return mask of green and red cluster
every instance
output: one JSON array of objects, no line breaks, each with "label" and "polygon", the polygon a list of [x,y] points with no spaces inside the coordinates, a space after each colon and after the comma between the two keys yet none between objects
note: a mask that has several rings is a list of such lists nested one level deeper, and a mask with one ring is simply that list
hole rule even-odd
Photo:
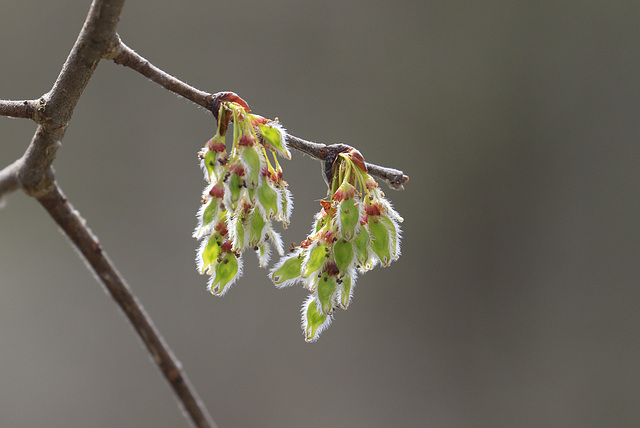
[{"label": "green and red cluster", "polygon": [[346,146],[345,150],[338,154],[332,164],[328,166],[329,174],[330,199],[321,201],[321,211],[316,215],[311,234],[291,253],[281,259],[271,272],[272,279],[277,287],[284,287],[299,282],[312,293],[302,306],[302,325],[306,342],[316,341],[321,332],[330,325],[335,308],[347,309],[353,295],[357,275],[373,268],[379,263],[384,267],[399,258],[401,231],[399,225],[403,220],[385,198],[377,183],[368,173],[362,156],[356,149]]},{"label": "green and red cluster", "polygon": [[[223,295],[242,273],[242,253],[249,248],[256,250],[261,268],[267,266],[272,246],[282,255],[283,247],[281,237],[272,227],[273,220],[282,222],[284,227],[288,226],[292,208],[291,197],[275,153],[290,160],[290,153],[286,145],[286,132],[278,123],[250,113],[248,105],[233,93],[220,103],[218,113],[218,131],[199,153],[201,167],[208,184],[203,191],[202,205],[197,214],[198,222],[194,237],[201,240],[196,259],[198,271],[209,275],[208,288],[213,294]],[[233,121],[233,141],[231,150],[227,152],[225,138],[229,123]]]}]

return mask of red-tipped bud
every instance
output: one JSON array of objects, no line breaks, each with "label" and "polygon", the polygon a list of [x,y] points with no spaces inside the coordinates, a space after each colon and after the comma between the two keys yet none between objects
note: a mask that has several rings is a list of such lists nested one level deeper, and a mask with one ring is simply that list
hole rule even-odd
[{"label": "red-tipped bud", "polygon": [[248,134],[243,134],[238,143],[241,146],[253,146],[253,145],[257,140],[257,138],[252,136]]},{"label": "red-tipped bud", "polygon": [[381,215],[381,208],[379,204],[375,204],[365,207],[366,214],[370,216],[377,216]]},{"label": "red-tipped bud", "polygon": [[217,139],[215,137],[213,138],[207,142],[207,148],[217,153],[224,152],[226,149],[225,143]]},{"label": "red-tipped bud", "polygon": [[224,197],[224,188],[222,185],[216,184],[218,185],[213,186],[209,192],[210,196],[220,199]]}]

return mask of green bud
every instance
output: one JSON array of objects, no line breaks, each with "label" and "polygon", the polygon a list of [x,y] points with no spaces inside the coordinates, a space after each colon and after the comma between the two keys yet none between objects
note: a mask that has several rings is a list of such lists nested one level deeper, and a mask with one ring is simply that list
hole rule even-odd
[{"label": "green bud", "polygon": [[[242,183],[240,177],[236,174],[231,174],[229,181],[229,189],[231,196],[231,201],[235,203],[239,199],[242,188]],[[231,207],[226,207],[229,208]]]},{"label": "green bud", "polygon": [[221,239],[220,235],[216,233],[212,236],[208,240],[207,244],[202,252],[202,265],[201,272],[203,273],[211,266],[215,265],[217,263],[217,259],[221,249]]},{"label": "green bud", "polygon": [[249,245],[252,246],[258,245],[262,238],[262,232],[266,223],[262,215],[258,211],[254,211],[252,217],[251,215],[250,228]]},{"label": "green bud", "polygon": [[257,192],[258,194],[258,198],[268,218],[272,217],[272,212],[275,216],[278,210],[278,199],[276,191],[270,186],[268,180],[265,178],[263,178],[262,183]]},{"label": "green bud", "polygon": [[322,245],[316,245],[311,251],[308,257],[304,268],[302,277],[306,279],[310,275],[318,270],[323,264],[325,260],[326,256],[326,247]]},{"label": "green bud", "polygon": [[305,341],[310,342],[317,340],[317,336],[326,326],[330,320],[327,315],[320,312],[317,308],[316,302],[312,295],[307,301],[306,310],[303,310],[303,325],[305,333]]},{"label": "green bud", "polygon": [[324,274],[318,282],[317,288],[318,298],[321,304],[322,313],[329,315],[333,309],[333,296],[336,291],[336,285],[335,278],[331,276]]},{"label": "green bud", "polygon": [[336,265],[341,274],[343,275],[345,274],[353,259],[354,252],[352,243],[345,240],[338,240],[334,245],[333,249]]},{"label": "green bud", "polygon": [[206,168],[208,180],[210,183],[212,175],[215,169],[216,161],[216,152],[212,150],[208,150],[205,155],[204,160],[204,164]]},{"label": "green bud", "polygon": [[257,151],[256,147],[247,147],[242,150],[242,159],[248,168],[246,177],[247,185],[253,188],[257,187],[258,183],[258,179],[260,171],[260,156]]},{"label": "green bud", "polygon": [[369,228],[372,238],[372,248],[378,257],[383,266],[388,266],[391,261],[391,258],[389,242],[389,237],[390,233],[384,221],[382,221],[380,216],[376,216],[375,218],[369,217]]},{"label": "green bud", "polygon": [[294,254],[282,264],[282,266],[274,272],[273,271],[272,278],[273,282],[277,285],[281,284],[286,281],[293,279],[300,276],[303,258],[298,256]]},{"label": "green bud", "polygon": [[352,280],[351,276],[346,275],[342,280],[342,285],[341,283],[342,289],[341,294],[340,305],[342,309],[347,309],[350,301],[350,297],[352,285]]},{"label": "green bud", "polygon": [[202,226],[205,226],[211,223],[215,218],[217,214],[218,208],[218,202],[215,198],[211,198],[202,214]]},{"label": "green bud", "polygon": [[212,293],[218,295],[224,294],[225,288],[235,277],[238,272],[238,260],[234,253],[227,253],[216,266],[215,271],[215,277],[211,283],[210,288]]},{"label": "green bud", "polygon": [[366,227],[361,227],[358,234],[355,238],[354,243],[355,243],[357,260],[360,265],[364,268],[367,264],[368,258],[368,252],[370,237]]},{"label": "green bud", "polygon": [[349,241],[353,239],[360,217],[360,213],[354,198],[350,198],[341,202],[339,206],[340,230],[343,237]]},{"label": "green bud", "polygon": [[282,141],[281,134],[279,130],[272,126],[260,124],[259,126],[260,132],[263,138],[271,147],[275,149],[279,152],[286,158],[290,160],[291,156],[289,151],[286,146],[286,144]]}]

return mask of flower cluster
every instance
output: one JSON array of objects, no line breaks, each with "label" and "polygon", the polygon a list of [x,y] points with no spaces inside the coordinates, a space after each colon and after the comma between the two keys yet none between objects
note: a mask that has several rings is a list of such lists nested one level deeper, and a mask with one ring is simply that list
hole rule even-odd
[{"label": "flower cluster", "polygon": [[[280,236],[273,228],[272,223],[274,219],[283,223],[284,228],[288,225],[292,207],[291,197],[275,154],[291,159],[285,140],[286,132],[278,123],[250,113],[247,104],[233,93],[222,102],[218,111],[218,131],[199,153],[201,167],[208,184],[203,191],[202,205],[197,214],[198,224],[193,235],[202,241],[197,252],[196,260],[199,273],[211,275],[207,286],[213,294],[223,295],[242,273],[242,253],[250,247],[257,251],[260,267],[267,267],[272,245],[281,256],[284,248]],[[229,122],[233,122],[233,143],[229,154],[226,149],[225,136]]]},{"label": "flower cluster", "polygon": [[327,165],[330,199],[321,201],[321,211],[316,215],[310,236],[288,255],[282,258],[271,272],[272,280],[277,287],[284,287],[299,282],[312,293],[302,306],[302,325],[306,342],[316,341],[321,332],[330,325],[335,308],[347,309],[352,297],[357,275],[373,268],[379,263],[385,267],[399,258],[401,231],[399,225],[403,220],[386,199],[375,181],[367,172],[363,156],[356,150],[345,145],[343,151],[337,155],[332,163]]}]

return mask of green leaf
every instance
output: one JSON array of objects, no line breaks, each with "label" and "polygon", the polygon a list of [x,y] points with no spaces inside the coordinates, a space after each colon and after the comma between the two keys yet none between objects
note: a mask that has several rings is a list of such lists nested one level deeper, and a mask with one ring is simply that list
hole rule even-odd
[{"label": "green leaf", "polygon": [[218,256],[221,250],[221,246],[220,235],[216,233],[209,239],[206,246],[203,251],[202,256],[203,263],[202,268],[202,273],[210,266],[214,265],[217,261]]},{"label": "green leaf", "polygon": [[397,231],[397,227],[395,223],[388,216],[382,216],[378,219],[384,223],[388,231],[388,236],[390,242],[391,260],[396,260],[399,255],[399,249]]},{"label": "green leaf", "polygon": [[340,303],[342,309],[347,309],[350,301],[350,296],[352,285],[352,280],[351,276],[345,276],[342,280],[342,287]]},{"label": "green leaf", "polygon": [[247,166],[249,170],[247,173],[246,178],[249,187],[255,188],[258,184],[258,179],[260,171],[260,157],[255,146],[250,147],[245,147],[242,151],[242,158],[244,162]]},{"label": "green leaf", "polygon": [[202,218],[202,226],[205,226],[212,222],[216,216],[218,209],[218,202],[215,198],[211,198],[203,213]]},{"label": "green leaf", "polygon": [[235,224],[233,226],[235,230],[235,240],[234,244],[236,248],[235,249],[239,251],[244,251],[245,235],[245,229],[243,220],[241,216],[236,216],[238,217],[234,217]]},{"label": "green leaf", "polygon": [[[240,178],[237,174],[231,174],[229,181],[229,189],[231,196],[231,202],[235,202],[239,199],[242,188],[242,182]],[[226,207],[229,208],[231,207]]]},{"label": "green leaf", "polygon": [[390,247],[389,244],[389,231],[384,221],[381,221],[381,217],[377,216],[373,218],[369,216],[369,227],[372,238],[372,248],[378,257],[383,266],[388,266],[391,261]]},{"label": "green leaf", "polygon": [[272,275],[272,279],[275,284],[281,284],[286,281],[299,277],[301,272],[301,267],[303,258],[295,254],[288,259],[288,260],[284,262],[280,268],[275,271]]},{"label": "green leaf", "polygon": [[359,221],[360,213],[354,198],[350,198],[341,202],[339,206],[340,216],[340,225],[342,236],[346,239],[350,241],[352,240],[355,234],[356,227]]},{"label": "green leaf", "polygon": [[211,285],[211,292],[218,295],[223,294],[227,285],[234,279],[238,271],[238,261],[236,257],[233,253],[227,253],[217,265],[215,271],[215,278]]},{"label": "green leaf", "polygon": [[274,149],[281,153],[285,158],[290,160],[291,156],[289,151],[286,146],[282,140],[280,131],[272,126],[260,124],[259,126],[260,132],[264,140]]},{"label": "green leaf", "polygon": [[258,245],[262,237],[262,232],[264,227],[266,223],[262,216],[258,211],[254,211],[250,221],[250,230],[249,245],[254,246]]},{"label": "green leaf", "polygon": [[338,240],[334,245],[333,249],[334,253],[335,261],[339,271],[343,275],[345,274],[353,259],[354,252],[352,243],[345,240]]},{"label": "green leaf", "polygon": [[278,210],[277,204],[278,200],[276,191],[269,185],[268,180],[264,178],[261,185],[258,189],[258,198],[263,207],[268,218],[272,217],[272,212],[275,216]]},{"label": "green leaf", "polygon": [[329,315],[333,309],[333,296],[336,290],[336,285],[335,278],[331,276],[325,274],[318,283],[317,288],[318,298],[321,304],[322,313]]},{"label": "green leaf", "polygon": [[359,232],[354,241],[356,249],[356,253],[358,262],[363,267],[367,264],[368,258],[368,250],[370,237],[366,227],[360,227]]},{"label": "green leaf", "polygon": [[211,181],[211,177],[213,172],[214,172],[216,163],[216,152],[212,150],[208,150],[204,158],[204,164],[207,170],[209,183]]},{"label": "green leaf", "polygon": [[316,339],[316,334],[320,331],[327,320],[327,316],[319,311],[318,311],[315,299],[311,298],[311,299],[305,312],[304,311],[303,319],[305,326],[305,341],[312,341]]},{"label": "green leaf", "polygon": [[306,279],[310,275],[318,270],[323,264],[325,260],[326,256],[326,247],[322,245],[316,245],[311,251],[308,257],[303,273],[302,277]]}]

